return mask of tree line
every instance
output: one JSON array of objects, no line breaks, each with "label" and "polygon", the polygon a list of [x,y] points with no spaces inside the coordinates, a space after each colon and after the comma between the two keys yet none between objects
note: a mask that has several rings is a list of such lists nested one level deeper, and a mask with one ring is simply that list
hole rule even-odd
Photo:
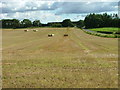
[{"label": "tree line", "polygon": [[107,13],[101,14],[96,14],[92,13],[94,14],[90,14],[85,17],[84,22],[86,28],[95,28],[108,27],[120,27],[120,19],[117,14],[109,15]]},{"label": "tree line", "polygon": [[120,19],[117,14],[109,15],[107,13],[101,14],[96,14],[92,13],[94,14],[90,14],[86,16],[84,20],[74,21],[74,22],[69,19],[66,19],[61,22],[52,22],[45,24],[43,24],[39,21],[41,20],[36,20],[32,22],[31,20],[27,19],[25,19],[21,21],[17,19],[4,19],[0,20],[0,23],[2,23],[2,28],[20,28],[35,27],[73,27],[84,28],[82,27],[88,28],[92,28],[107,27],[120,27]]},{"label": "tree line", "polygon": [[80,27],[84,26],[83,21],[84,20],[80,20],[76,22],[73,22],[69,19],[62,20],[64,21],[62,22],[52,22],[45,24],[43,24],[39,21],[41,20],[37,20],[33,21],[33,22],[28,19],[23,19],[25,20],[20,21],[17,19],[4,19],[0,20],[0,21],[2,24],[2,28],[20,28],[35,27],[74,27],[75,26]]}]

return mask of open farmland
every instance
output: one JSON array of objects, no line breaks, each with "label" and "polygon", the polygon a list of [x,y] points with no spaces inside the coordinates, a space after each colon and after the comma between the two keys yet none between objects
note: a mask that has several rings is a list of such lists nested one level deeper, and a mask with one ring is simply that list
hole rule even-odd
[{"label": "open farmland", "polygon": [[[2,63],[3,73],[3,88],[25,88],[23,87],[32,88],[117,88],[118,86],[118,65],[117,67],[118,61],[118,39],[116,38],[106,38],[94,36],[85,33],[81,30],[76,28],[70,28],[69,31],[65,28],[36,28],[37,32],[29,31],[24,33],[24,29],[3,29],[3,59]],[[50,33],[55,33],[54,37],[48,37],[48,34],[52,34]],[[69,35],[66,37],[62,36],[66,33]]]}]

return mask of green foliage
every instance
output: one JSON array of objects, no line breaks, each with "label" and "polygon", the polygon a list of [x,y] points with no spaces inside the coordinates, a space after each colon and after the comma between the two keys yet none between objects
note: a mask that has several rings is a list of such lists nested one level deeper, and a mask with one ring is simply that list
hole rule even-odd
[{"label": "green foliage", "polygon": [[40,22],[40,20],[37,20],[33,21],[33,26],[38,26],[38,27],[42,26]]},{"label": "green foliage", "polygon": [[87,15],[84,21],[86,28],[95,28],[100,27],[101,23],[102,23],[101,16],[102,15],[89,14],[91,15]]},{"label": "green foliage", "polygon": [[76,24],[77,27],[82,28],[84,25],[84,21],[83,20],[79,20]]},{"label": "green foliage", "polygon": [[70,19],[65,19],[64,21],[63,19],[62,26],[65,27],[74,27],[74,25],[71,21]]},{"label": "green foliage", "polygon": [[104,31],[115,32],[120,31],[120,28],[110,27],[106,27],[102,28],[94,28],[89,30],[96,31]]},{"label": "green foliage", "polygon": [[13,28],[17,28],[21,25],[20,24],[19,20],[15,19],[13,19]]},{"label": "green foliage", "polygon": [[62,27],[62,24],[58,23],[54,24],[52,24],[51,27]]},{"label": "green foliage", "polygon": [[50,27],[62,27],[62,24],[59,22],[50,22],[52,23],[48,23],[47,26]]},{"label": "green foliage", "polygon": [[106,14],[108,13],[100,14],[93,14],[95,13],[88,15],[86,16],[84,21],[86,29],[87,28],[93,28],[106,27],[120,27],[119,23],[120,21],[120,20],[117,14],[113,14],[113,16],[111,15]]},{"label": "green foliage", "polygon": [[5,28],[22,28],[33,27],[31,26],[36,27],[41,27],[39,26],[46,27],[73,27],[75,26],[79,28],[84,28],[82,27],[89,28],[94,28],[109,27],[120,27],[120,19],[117,14],[109,15],[107,13],[101,14],[96,14],[92,13],[94,14],[90,14],[86,16],[84,20],[81,20],[73,22],[69,19],[66,19],[61,22],[53,22],[46,24],[41,24],[40,20],[36,20],[32,22],[28,19],[24,19],[23,21],[19,22],[19,20],[15,19],[2,19],[0,22],[1,24],[2,22],[2,27]]},{"label": "green foliage", "polygon": [[26,28],[27,27],[28,27],[32,26],[32,22],[28,19],[23,19],[25,20],[21,21],[21,25]]},{"label": "green foliage", "polygon": [[[107,31],[108,32],[112,31],[113,33],[112,34],[103,34],[103,33],[98,33],[97,32],[95,33],[95,32],[89,32],[89,31],[86,31],[84,30],[84,32],[88,33],[88,34],[95,35],[95,36],[100,36],[100,37],[107,37],[107,38],[120,38],[120,35],[115,33],[117,33],[118,28],[95,28],[95,29],[89,29],[93,31]],[[112,31],[113,30],[113,31]]]},{"label": "green foliage", "polygon": [[2,24],[2,28],[16,28],[20,26],[20,24],[19,20],[15,19],[3,19],[1,20]]}]

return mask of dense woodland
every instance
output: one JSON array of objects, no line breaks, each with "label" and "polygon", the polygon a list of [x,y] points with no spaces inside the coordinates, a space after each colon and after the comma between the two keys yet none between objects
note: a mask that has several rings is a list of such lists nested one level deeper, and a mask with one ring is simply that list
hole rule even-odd
[{"label": "dense woodland", "polygon": [[84,20],[80,20],[75,22],[73,22],[69,19],[66,19],[61,22],[50,22],[46,24],[43,24],[39,21],[41,20],[37,20],[33,21],[33,22],[28,19],[25,19],[21,21],[17,19],[4,19],[0,20],[1,25],[2,23],[2,28],[15,28],[13,29],[17,28],[21,28],[34,27],[73,27],[84,28],[82,27],[89,28],[93,28],[108,27],[120,27],[120,19],[117,14],[109,15],[107,13],[101,14],[96,14],[92,13],[94,14],[90,14],[86,16]]}]

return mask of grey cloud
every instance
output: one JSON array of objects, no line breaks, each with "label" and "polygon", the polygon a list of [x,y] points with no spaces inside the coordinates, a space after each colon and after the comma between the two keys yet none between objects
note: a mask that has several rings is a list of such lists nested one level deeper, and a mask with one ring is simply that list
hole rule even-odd
[{"label": "grey cloud", "polygon": [[7,8],[0,8],[0,10],[2,10],[1,14],[2,13],[8,13],[12,12],[11,9]]},{"label": "grey cloud", "polygon": [[[12,4],[11,2],[11,5],[12,7],[6,6],[7,7],[0,8],[1,9],[2,9],[2,13],[9,13],[22,12],[33,11],[48,10],[56,10],[56,14],[55,12],[56,15],[63,14],[74,14],[89,13],[95,13],[99,12],[112,11],[116,10],[115,6],[118,6],[118,3],[116,2],[94,2],[90,3],[84,2],[55,2],[49,7],[50,6],[46,3],[42,4],[41,6],[37,6],[37,4],[33,2],[26,2],[24,6],[16,10],[14,10],[15,7],[13,3],[13,7]],[[10,4],[8,3],[2,3],[6,5],[6,4]],[[28,7],[30,8],[25,8]]]},{"label": "grey cloud", "polygon": [[116,10],[117,9],[113,6],[117,6],[118,5],[117,2],[111,2],[113,3],[109,2],[95,2],[91,3],[83,2],[64,2],[64,4],[62,4],[62,7],[61,5],[57,13],[56,11],[56,14],[73,14],[71,13],[75,14],[73,13],[77,14],[78,12],[78,14],[83,13],[95,13],[99,12],[112,11]]},{"label": "grey cloud", "polygon": [[[49,7],[47,3],[42,4],[41,6],[37,6],[37,4],[33,2],[26,2],[24,6],[25,7],[20,8],[16,10],[12,10],[17,7],[13,6],[15,5],[12,6],[12,2],[8,3],[6,3],[6,2],[2,4],[6,5],[6,7],[0,8],[2,11],[2,13],[9,13],[22,12],[33,11],[46,10],[55,10],[56,8],[56,6],[55,5],[51,5],[49,9]],[[7,7],[7,4],[11,4],[12,7]],[[27,6],[28,8],[29,9],[26,8]],[[14,1],[13,3],[15,3]],[[40,3],[40,2],[39,1],[39,3]],[[37,9],[34,9],[35,8]]]}]

